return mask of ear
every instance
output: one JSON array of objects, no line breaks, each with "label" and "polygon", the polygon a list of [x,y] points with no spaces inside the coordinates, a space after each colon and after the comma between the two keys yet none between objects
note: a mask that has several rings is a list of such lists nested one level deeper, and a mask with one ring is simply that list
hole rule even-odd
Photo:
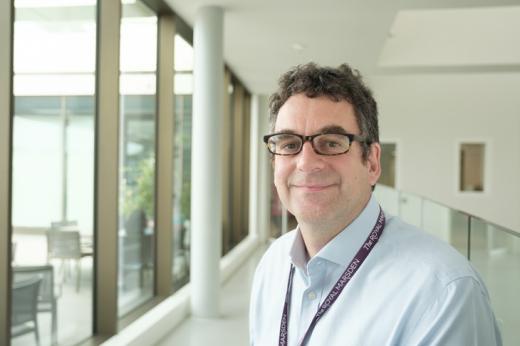
[{"label": "ear", "polygon": [[381,174],[381,164],[380,160],[381,156],[381,147],[379,143],[373,143],[370,147],[370,151],[367,160],[367,166],[369,178],[370,185],[374,186],[377,182]]}]

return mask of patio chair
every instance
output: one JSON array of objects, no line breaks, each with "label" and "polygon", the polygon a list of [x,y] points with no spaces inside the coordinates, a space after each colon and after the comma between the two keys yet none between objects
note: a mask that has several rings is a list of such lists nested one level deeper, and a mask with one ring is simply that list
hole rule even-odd
[{"label": "patio chair", "polygon": [[55,221],[51,222],[51,229],[56,230],[67,231],[72,230],[76,230],[78,229],[78,225],[77,221]]},{"label": "patio chair", "polygon": [[61,260],[61,266],[60,271],[63,279],[65,269],[65,265],[69,265],[71,260],[75,262],[76,272],[76,291],[79,292],[81,280],[81,259],[86,256],[91,256],[92,254],[86,254],[81,252],[80,235],[79,231],[64,231],[52,229],[47,232],[47,259],[48,263],[55,259]]},{"label": "patio chair", "polygon": [[27,280],[13,283],[12,294],[11,325],[11,337],[14,338],[29,333],[34,332],[37,346],[40,344],[37,315],[38,294],[41,281],[40,277],[34,277]]},{"label": "patio chair", "polygon": [[[82,257],[93,256],[93,239],[92,235],[80,234],[80,241],[81,253]],[[77,221],[71,220],[73,221],[57,221],[51,222],[51,230],[62,231],[79,231],[79,227]]]},{"label": "patio chair", "polygon": [[57,345],[57,300],[59,296],[55,294],[54,269],[52,265],[43,265],[39,266],[17,266],[13,267],[13,282],[21,282],[36,277],[42,279],[39,287],[37,303],[37,312],[51,312],[51,341],[53,345]]}]

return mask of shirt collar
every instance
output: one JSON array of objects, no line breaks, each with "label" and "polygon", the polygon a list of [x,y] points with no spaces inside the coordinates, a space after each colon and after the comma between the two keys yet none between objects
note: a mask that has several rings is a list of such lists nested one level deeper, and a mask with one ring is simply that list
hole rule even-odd
[{"label": "shirt collar", "polygon": [[295,231],[295,236],[290,252],[290,256],[293,264],[298,268],[302,270],[306,273],[306,266],[309,259],[308,253],[307,253],[301,232],[299,227]]},{"label": "shirt collar", "polygon": [[[353,257],[365,241],[377,221],[379,213],[379,205],[374,196],[372,195],[369,201],[361,213],[344,229],[334,238],[321,249],[312,260],[318,257],[345,267],[349,264]],[[290,256],[294,265],[305,270],[309,258],[299,229],[298,227],[290,252]]]}]

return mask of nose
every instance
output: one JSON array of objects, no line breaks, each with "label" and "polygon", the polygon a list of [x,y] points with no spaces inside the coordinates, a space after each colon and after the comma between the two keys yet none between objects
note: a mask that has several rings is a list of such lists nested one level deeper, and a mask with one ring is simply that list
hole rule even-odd
[{"label": "nose", "polygon": [[322,169],[324,165],[323,156],[316,153],[313,148],[310,142],[304,142],[301,152],[297,156],[297,169],[303,172],[309,172],[318,171]]}]

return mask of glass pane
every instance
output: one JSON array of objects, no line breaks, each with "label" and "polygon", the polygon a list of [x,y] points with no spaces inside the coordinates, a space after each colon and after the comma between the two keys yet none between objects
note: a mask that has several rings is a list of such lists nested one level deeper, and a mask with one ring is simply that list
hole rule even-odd
[{"label": "glass pane", "polygon": [[227,127],[228,135],[224,136],[225,140],[224,147],[227,152],[229,159],[224,162],[226,174],[224,174],[222,184],[227,187],[225,191],[227,191],[227,207],[226,214],[224,218],[223,237],[223,255],[227,253],[247,236],[248,232],[248,201],[249,157],[249,95],[243,86],[230,75],[230,81],[227,86],[228,92],[229,112],[226,116],[228,120]]},{"label": "glass pane", "polygon": [[175,114],[174,154],[173,191],[173,232],[172,271],[173,289],[177,290],[189,281],[190,259],[190,243],[191,167],[191,147],[192,125],[192,103],[193,81],[192,75],[193,61],[193,48],[180,36],[176,34],[174,44],[175,55],[174,59]]},{"label": "glass pane", "polygon": [[141,2],[123,5],[121,28],[121,51],[120,61],[121,65],[120,88],[120,169],[119,240],[119,281],[118,312],[121,317],[148,300],[153,296],[154,268],[154,242],[155,232],[154,225],[155,207],[154,203],[155,175],[155,125],[156,99],[155,95],[157,35],[157,19],[154,13]]},{"label": "glass pane", "polygon": [[451,238],[450,231],[450,224],[451,218],[450,209],[436,203],[426,200],[422,200],[422,229],[427,232],[431,234],[448,243],[449,243]]},{"label": "glass pane", "polygon": [[425,199],[422,201],[423,205],[422,224],[423,222],[422,228],[427,232],[450,244],[458,250],[463,256],[467,257],[467,216],[447,207]]},{"label": "glass pane", "polygon": [[[24,333],[22,325],[35,326],[35,317],[24,318],[23,308],[35,306],[41,345],[69,345],[78,343],[92,335],[93,293],[93,212],[95,100],[96,13],[95,2],[32,1],[16,0],[15,5],[14,46],[14,113],[13,146],[13,207],[12,211],[13,243],[12,345],[36,345],[34,329]],[[29,295],[30,291],[37,292],[37,297]]]},{"label": "glass pane", "polygon": [[468,240],[468,230],[469,216],[462,213],[454,210],[450,210],[450,214],[451,219],[450,224],[450,244],[466,257],[468,256],[468,251],[469,247]]},{"label": "glass pane", "polygon": [[518,312],[520,308],[520,302],[517,298],[520,287],[520,235],[513,235],[500,228],[477,219],[471,219],[471,246],[470,253],[471,261],[482,276],[489,291],[492,305],[502,333],[504,345],[515,345],[520,339],[520,316]]},{"label": "glass pane", "polygon": [[420,197],[411,194],[400,192],[399,205],[399,215],[405,222],[409,223],[418,227],[422,227],[422,222],[421,218],[422,214],[422,201]]},{"label": "glass pane", "polygon": [[399,215],[399,192],[396,190],[387,186],[378,184],[375,188],[373,193],[384,211],[392,215]]}]

